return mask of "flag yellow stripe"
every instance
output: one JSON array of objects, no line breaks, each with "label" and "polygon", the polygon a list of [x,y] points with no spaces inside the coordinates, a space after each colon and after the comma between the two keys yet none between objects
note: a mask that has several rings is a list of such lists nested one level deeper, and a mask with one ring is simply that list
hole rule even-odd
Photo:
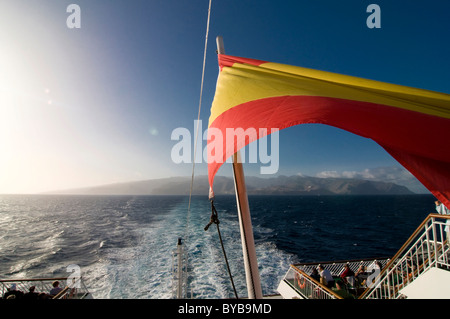
[{"label": "flag yellow stripe", "polygon": [[218,79],[215,97],[211,110],[209,125],[221,114],[238,105],[251,101],[264,98],[291,95],[299,95],[318,96],[345,99],[380,104],[450,119],[450,95],[431,91],[403,86],[328,72],[276,63],[269,62],[257,65],[234,63],[232,67],[223,67]]}]

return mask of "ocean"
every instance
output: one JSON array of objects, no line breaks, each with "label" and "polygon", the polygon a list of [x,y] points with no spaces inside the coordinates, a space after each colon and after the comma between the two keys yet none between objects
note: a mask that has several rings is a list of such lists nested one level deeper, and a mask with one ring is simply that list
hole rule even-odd
[{"label": "ocean", "polygon": [[[211,215],[211,207],[207,196],[193,196],[189,213],[187,196],[90,196],[68,195],[0,195],[0,279],[68,276],[67,265],[78,265],[86,285],[95,299],[172,299],[172,253],[176,248],[178,238],[182,237],[189,254],[190,288],[195,299],[235,298],[215,224],[205,231]],[[408,195],[404,196],[249,196],[249,200],[263,293],[273,295],[291,263],[387,257],[392,257],[429,213],[434,213],[434,197],[430,195]],[[235,196],[217,196],[214,203],[218,213],[219,225],[234,281],[239,297],[247,296]]]}]

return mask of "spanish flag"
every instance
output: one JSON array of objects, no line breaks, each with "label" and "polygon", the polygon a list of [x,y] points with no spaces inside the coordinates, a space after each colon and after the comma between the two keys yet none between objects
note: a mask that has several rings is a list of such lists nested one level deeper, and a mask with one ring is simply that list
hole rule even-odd
[{"label": "spanish flag", "polygon": [[[450,95],[436,92],[299,67],[219,54],[218,58],[220,70],[209,120],[208,132],[222,132],[222,136],[226,136],[226,128],[256,129],[256,136],[247,136],[244,145],[230,141],[218,144],[213,134],[209,134],[208,143],[208,171],[210,187],[212,188],[215,175],[222,164],[242,147],[271,132],[273,128],[282,129],[303,123],[317,123],[333,126],[373,140],[381,146],[410,172],[441,201],[450,209]],[[216,154],[220,154],[219,161]]]}]

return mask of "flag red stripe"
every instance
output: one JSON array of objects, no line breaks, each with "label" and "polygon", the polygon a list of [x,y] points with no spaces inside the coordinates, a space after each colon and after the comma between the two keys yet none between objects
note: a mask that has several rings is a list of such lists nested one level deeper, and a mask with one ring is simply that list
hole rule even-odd
[{"label": "flag red stripe", "polygon": [[[450,162],[450,148],[442,146],[440,141],[433,137],[438,136],[450,136],[450,120],[394,107],[366,102],[318,96],[282,96],[251,101],[234,107],[223,113],[212,122],[209,128],[217,128],[221,130],[224,137],[226,128],[255,128],[260,139],[258,128],[266,128],[269,133],[271,128],[281,129],[300,124],[311,123],[320,123],[340,128],[364,137],[371,138],[384,148],[411,171],[426,187],[429,183],[429,178],[433,179],[434,188],[443,190],[438,185],[448,184],[442,176],[442,172],[435,173],[434,165],[424,166],[424,171],[415,172],[422,169],[416,164],[427,160],[430,156],[437,162]],[[223,143],[223,162],[237,151],[236,145]],[[214,176],[223,163],[209,163],[209,183],[213,185]],[[401,160],[397,159],[400,150],[402,154],[406,154]],[[247,140],[247,144],[254,140]],[[211,147],[211,141],[207,147]],[[439,165],[436,169],[442,169]],[[443,200],[449,204],[448,200]]]}]

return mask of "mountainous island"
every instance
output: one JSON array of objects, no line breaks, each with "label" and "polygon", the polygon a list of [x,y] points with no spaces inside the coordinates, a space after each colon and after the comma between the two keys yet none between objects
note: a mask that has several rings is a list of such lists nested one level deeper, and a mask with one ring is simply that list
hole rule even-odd
[{"label": "mountainous island", "polygon": [[[269,178],[265,178],[246,176],[247,191],[249,195],[385,195],[398,195],[415,194],[406,187],[394,183],[374,181],[359,179],[337,178],[323,178],[303,176],[281,176]],[[124,183],[120,183],[84,188],[50,192],[52,194],[75,194],[98,195],[189,195],[191,181],[191,177],[170,177],[170,178],[147,180]],[[220,176],[216,176],[214,184],[214,191],[216,195],[230,194],[234,194],[234,183],[232,178]],[[192,195],[208,195],[209,186],[207,176],[196,176],[194,179]]]}]

